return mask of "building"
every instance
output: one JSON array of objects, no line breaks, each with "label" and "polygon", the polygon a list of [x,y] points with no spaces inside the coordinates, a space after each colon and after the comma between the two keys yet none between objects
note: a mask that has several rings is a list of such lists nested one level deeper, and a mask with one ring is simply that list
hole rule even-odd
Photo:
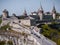
[{"label": "building", "polygon": [[[25,25],[27,24],[27,25],[30,25],[30,26],[36,26],[36,24],[41,23],[43,22],[45,24],[46,23],[48,24],[51,23],[52,21],[54,21],[54,20],[57,21],[57,19],[59,20],[59,18],[56,17],[57,15],[56,15],[57,13],[54,5],[53,8],[51,12],[44,12],[42,5],[40,5],[40,8],[38,9],[38,11],[31,12],[31,14],[29,15],[27,13],[26,9],[24,10],[23,15],[20,16],[17,16],[14,13],[13,16],[9,16],[9,12],[6,9],[3,10],[3,15],[2,15],[2,18],[4,23],[4,20],[7,21],[7,24],[8,22],[15,21],[16,20],[16,22],[20,22],[23,23]],[[17,21],[17,20],[19,20]],[[37,23],[37,22],[39,22]],[[8,20],[8,21],[7,20]],[[22,21],[23,20],[23,21]]]},{"label": "building", "polygon": [[53,19],[56,19],[56,10],[54,5],[52,11]]},{"label": "building", "polygon": [[24,16],[27,16],[27,13],[26,8],[23,13]]},{"label": "building", "polygon": [[38,10],[38,14],[40,18],[40,20],[44,20],[43,19],[44,12],[42,6],[40,6],[40,8]]},{"label": "building", "polygon": [[[56,11],[55,11],[55,7],[53,8],[52,14],[49,12],[44,13],[42,6],[41,6],[41,9],[38,10],[37,12],[34,12],[31,15],[27,15],[27,13],[25,9],[24,12],[22,16],[16,16],[16,14],[13,13],[12,16],[10,16],[8,15],[8,11],[6,10],[3,11],[3,15],[2,15],[2,23],[1,23],[1,26],[7,25],[9,23],[10,26],[11,26],[12,30],[16,31],[16,32],[25,32],[25,33],[30,34],[31,37],[29,37],[29,40],[31,40],[34,39],[34,41],[33,42],[31,41],[32,43],[34,42],[34,44],[33,45],[56,45],[56,43],[52,41],[40,34],[39,34],[39,31],[37,31],[38,29],[37,27],[35,27],[36,26],[36,24],[38,24],[38,23],[36,23],[38,21],[39,23],[44,23],[45,24],[45,23],[50,23],[52,20],[55,20],[56,18],[55,16],[56,16]],[[27,28],[27,26],[29,26],[31,27],[34,26],[34,29]],[[18,36],[20,36],[19,39],[22,37],[19,35]],[[25,44],[23,44],[23,42],[22,42],[22,45],[25,45]],[[16,39],[16,43],[18,42]],[[28,40],[27,41],[28,43],[30,43],[30,42],[28,42]],[[12,38],[14,39],[12,35]],[[19,44],[20,44],[20,41],[19,41]],[[38,44],[35,44],[35,43],[38,43]],[[33,37],[32,39],[31,37]],[[24,38],[22,38],[23,40]],[[17,44],[14,44],[17,45]],[[32,32],[34,32],[32,33]],[[9,17],[8,16],[9,16]],[[59,21],[59,20],[58,20]],[[31,38],[31,39],[30,38]],[[28,45],[29,45],[29,44]]]},{"label": "building", "polygon": [[8,18],[9,14],[9,13],[5,8],[3,11],[2,17],[4,18]]}]

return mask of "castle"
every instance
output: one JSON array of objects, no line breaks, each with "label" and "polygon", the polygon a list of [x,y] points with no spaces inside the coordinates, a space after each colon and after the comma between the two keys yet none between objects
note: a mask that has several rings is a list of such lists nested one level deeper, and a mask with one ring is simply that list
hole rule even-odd
[{"label": "castle", "polygon": [[[2,19],[5,24],[5,21],[7,21],[6,24],[9,22],[13,21],[14,23],[14,21],[17,22],[21,23],[25,25],[33,26],[39,23],[45,23],[43,24],[48,23],[49,23],[53,21],[56,21],[60,23],[59,16],[60,18],[60,16],[57,15],[57,12],[54,5],[53,8],[51,12],[44,12],[43,8],[42,7],[41,5],[39,9],[38,10],[38,11],[31,12],[31,13],[32,14],[28,15],[26,10],[25,9],[23,15],[19,16],[15,16],[17,15],[13,13],[12,16],[9,16],[9,12],[5,9],[3,10]],[[57,18],[57,16],[58,16],[58,17]]]},{"label": "castle", "polygon": [[[41,5],[39,9],[38,10],[38,11],[31,12],[31,14],[30,15],[35,15],[39,16],[40,20],[43,20],[44,19],[44,15],[49,16],[50,14],[51,18],[56,19],[56,13],[57,13],[54,5],[53,8],[51,12],[44,12],[43,8],[42,7]],[[5,9],[4,8],[3,14],[3,18],[7,18],[9,16],[9,12]],[[25,9],[23,15],[25,16],[29,16],[29,15],[28,15],[26,10]]]},{"label": "castle", "polygon": [[[6,35],[10,33],[8,32],[5,33],[4,31],[5,34],[4,36],[5,38],[4,38],[1,36],[0,35],[1,38],[0,39],[3,39],[1,40],[5,39],[6,38],[6,40],[12,40],[14,45],[18,45],[16,44],[20,45],[20,44],[24,45],[56,45],[56,43],[43,36],[42,34],[39,34],[39,31],[37,27],[36,26],[37,24],[42,23],[49,23],[54,20],[55,21],[56,20],[57,22],[56,18],[57,20],[56,15],[56,10],[54,5],[53,8],[53,9],[51,13],[50,12],[44,13],[44,11],[42,7],[42,5],[38,10],[37,12],[32,12],[29,16],[26,11],[25,9],[24,12],[22,16],[15,16],[17,15],[13,13],[12,16],[9,16],[9,12],[5,9],[3,11],[2,18],[2,22],[0,26],[3,26],[9,24],[11,27],[11,29],[17,32],[22,32],[23,34],[23,32],[27,34],[31,34],[27,36],[29,37],[24,38],[26,37],[22,36],[19,35],[22,35],[17,33],[16,35],[18,36],[16,38],[14,34],[16,33],[13,32],[9,34],[11,35],[5,36]],[[24,42],[24,40],[26,40],[26,44]],[[2,31],[1,33],[3,34]],[[33,26],[35,27],[32,27]],[[30,28],[31,27],[33,28]],[[11,36],[12,35],[14,36]],[[20,38],[17,38],[18,37]]]}]

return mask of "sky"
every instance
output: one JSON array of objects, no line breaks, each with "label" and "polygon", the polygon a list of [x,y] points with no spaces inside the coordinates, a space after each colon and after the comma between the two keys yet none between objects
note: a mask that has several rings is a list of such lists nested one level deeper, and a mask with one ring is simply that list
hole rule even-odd
[{"label": "sky", "polygon": [[27,13],[29,14],[34,11],[37,11],[40,7],[40,3],[42,5],[44,12],[46,12],[50,11],[51,12],[54,4],[57,11],[58,12],[60,13],[60,0],[0,0],[0,14],[2,14],[2,12],[5,8],[6,9],[9,11],[9,15],[12,15],[14,13],[17,15],[22,15],[25,9],[26,9]]}]

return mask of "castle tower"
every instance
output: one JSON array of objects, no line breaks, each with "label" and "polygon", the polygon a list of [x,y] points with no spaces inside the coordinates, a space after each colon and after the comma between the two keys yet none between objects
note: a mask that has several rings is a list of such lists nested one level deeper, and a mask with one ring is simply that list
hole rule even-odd
[{"label": "castle tower", "polygon": [[27,13],[25,8],[23,15],[26,16],[27,16]]},{"label": "castle tower", "polygon": [[5,8],[3,11],[2,18],[7,18],[9,14],[7,10]]},{"label": "castle tower", "polygon": [[43,19],[43,15],[44,11],[43,12],[42,4],[38,10],[38,14],[40,18],[41,21]]},{"label": "castle tower", "polygon": [[52,11],[53,19],[56,19],[56,10],[54,5]]}]

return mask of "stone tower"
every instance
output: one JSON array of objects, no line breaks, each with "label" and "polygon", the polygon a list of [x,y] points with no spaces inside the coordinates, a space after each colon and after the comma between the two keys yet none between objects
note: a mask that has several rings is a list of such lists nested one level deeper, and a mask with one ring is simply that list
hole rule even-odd
[{"label": "stone tower", "polygon": [[43,15],[44,11],[43,12],[42,4],[38,10],[38,14],[40,18],[41,21],[43,19]]},{"label": "stone tower", "polygon": [[5,8],[3,11],[2,18],[8,18],[9,13]]},{"label": "stone tower", "polygon": [[53,6],[52,13],[53,19],[56,19],[56,11],[55,6]]},{"label": "stone tower", "polygon": [[26,16],[27,16],[27,13],[25,8],[23,15]]}]

